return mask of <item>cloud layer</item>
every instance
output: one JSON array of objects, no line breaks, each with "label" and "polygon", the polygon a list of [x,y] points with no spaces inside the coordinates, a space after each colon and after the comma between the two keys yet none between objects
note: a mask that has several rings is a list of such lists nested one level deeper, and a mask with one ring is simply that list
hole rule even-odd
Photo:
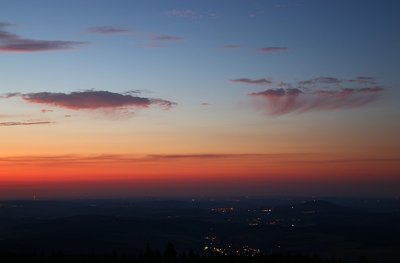
[{"label": "cloud layer", "polygon": [[14,97],[20,97],[27,102],[76,110],[86,110],[109,109],[117,110],[141,108],[146,108],[152,105],[157,105],[164,109],[170,109],[171,107],[176,105],[176,103],[167,100],[148,98],[140,97],[129,94],[123,94],[106,91],[100,91],[89,90],[85,91],[66,93],[61,93],[45,92],[21,94],[17,93],[7,94],[3,97],[7,98]]},{"label": "cloud layer", "polygon": [[351,79],[341,79],[333,77],[319,77],[294,83],[278,82],[276,83],[269,79],[251,79],[243,78],[230,81],[253,85],[263,85],[276,86],[276,88],[272,88],[259,92],[250,93],[249,95],[256,98],[256,103],[267,109],[268,112],[273,115],[281,115],[294,112],[299,113],[314,110],[327,110],[357,108],[366,105],[378,99],[381,94],[385,89],[376,82],[375,78],[361,76]]},{"label": "cloud layer", "polygon": [[46,51],[63,50],[67,50],[75,48],[85,43],[82,42],[72,41],[48,40],[39,40],[24,38],[18,35],[11,33],[5,29],[12,24],[4,23],[0,23],[0,52],[33,52]]}]

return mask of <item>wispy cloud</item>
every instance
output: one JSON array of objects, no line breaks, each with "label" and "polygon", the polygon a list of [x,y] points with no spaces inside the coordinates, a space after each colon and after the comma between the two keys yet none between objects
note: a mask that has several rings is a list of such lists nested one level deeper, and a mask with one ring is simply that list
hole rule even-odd
[{"label": "wispy cloud", "polygon": [[0,157],[0,166],[13,165],[32,165],[39,166],[46,165],[50,166],[71,165],[84,165],[113,164],[111,165],[149,163],[153,164],[160,163],[169,163],[174,161],[197,160],[218,160],[223,159],[235,161],[241,159],[262,160],[266,163],[270,162],[288,165],[307,164],[349,163],[368,163],[397,162],[400,160],[397,156],[393,157],[379,158],[369,158],[339,157],[332,155],[327,155],[315,153],[303,153],[280,153],[260,154],[256,153],[242,154],[217,154],[211,153],[189,154],[142,155],[105,154],[101,155],[63,155],[7,156]]},{"label": "wispy cloud", "polygon": [[149,42],[146,46],[146,47],[151,48],[161,48],[165,47],[167,43],[179,42],[184,40],[184,38],[174,35],[164,34],[160,34],[162,35],[153,35],[149,37]]},{"label": "wispy cloud", "polygon": [[259,48],[258,50],[263,53],[270,53],[277,52],[286,51],[289,49],[286,47],[261,47],[263,48]]},{"label": "wispy cloud", "polygon": [[359,85],[376,85],[378,84],[377,80],[373,77],[367,76],[357,76],[357,77],[350,79],[341,79],[333,77],[318,77],[298,82],[299,85],[304,86],[314,85],[329,84],[327,85],[335,84],[339,85],[347,83],[351,83]]},{"label": "wispy cloud", "polygon": [[258,153],[250,154],[236,154],[201,153],[197,154],[161,154],[139,155],[122,155],[114,154],[92,155],[76,155],[30,156],[0,157],[0,164],[10,164],[14,163],[23,164],[34,164],[39,165],[44,163],[49,164],[72,164],[70,165],[79,164],[95,164],[100,162],[103,164],[109,163],[113,164],[120,163],[130,163],[169,162],[175,160],[201,160],[205,159],[209,160],[216,159],[227,159],[250,158],[263,158],[273,160],[296,156],[307,156],[307,153],[300,153],[288,154],[284,153],[268,154],[256,154]]},{"label": "wispy cloud", "polygon": [[7,27],[11,26],[13,24],[3,23],[0,22],[0,52],[32,52],[47,51],[64,50],[68,50],[73,49],[85,43],[83,42],[71,41],[49,40],[40,40],[25,38],[7,31]]},{"label": "wispy cloud", "polygon": [[43,113],[46,113],[53,112],[53,110],[49,109],[41,109],[42,114]]},{"label": "wispy cloud", "polygon": [[384,87],[377,84],[376,78],[368,77],[357,77],[353,79],[341,79],[333,77],[318,77],[311,79],[297,82],[293,84],[286,82],[275,82],[270,79],[260,78],[262,79],[249,79],[245,78],[230,80],[233,82],[255,85],[267,85],[272,87],[268,89],[260,92],[249,93],[249,95],[256,98],[257,105],[266,108],[271,115],[281,115],[293,112],[300,113],[313,110],[324,110],[357,108],[368,104],[378,99],[380,94],[384,91]]},{"label": "wispy cloud", "polygon": [[94,26],[96,27],[91,27],[87,29],[87,32],[93,34],[107,35],[124,34],[131,32],[132,31],[126,28],[109,26]]},{"label": "wispy cloud", "polygon": [[377,82],[375,78],[374,77],[364,76],[358,76],[355,78],[347,80],[350,82],[354,82],[360,84],[373,84],[371,85],[377,84]]},{"label": "wispy cloud", "polygon": [[228,45],[224,45],[223,48],[228,49],[237,49],[241,48],[241,45],[233,44],[226,44]]},{"label": "wispy cloud", "polygon": [[51,124],[55,122],[47,121],[28,121],[26,122],[0,122],[0,126],[27,126],[34,125]]},{"label": "wispy cloud", "polygon": [[107,91],[102,91],[86,90],[88,91],[83,91],[67,93],[62,93],[44,92],[20,94],[16,93],[13,97],[20,97],[27,102],[52,106],[76,110],[89,110],[106,109],[121,110],[141,108],[147,108],[152,105],[157,105],[166,110],[176,105],[176,103],[167,100],[134,96],[130,94],[123,94]]},{"label": "wispy cloud", "polygon": [[175,154],[155,155],[147,155],[146,157],[149,159],[161,160],[180,159],[211,159],[230,158],[247,157],[262,156],[264,155],[259,154],[210,154],[206,153],[208,154]]},{"label": "wispy cloud", "polygon": [[256,79],[242,78],[238,78],[240,79],[232,79],[231,82],[241,83],[248,84],[265,85],[272,85],[273,83],[273,81],[269,79],[264,78]]},{"label": "wispy cloud", "polygon": [[200,12],[190,9],[173,9],[166,12],[166,15],[170,17],[176,17],[192,19],[215,18],[217,18],[220,16],[216,13],[210,12]]},{"label": "wispy cloud", "polygon": [[13,93],[8,93],[0,95],[0,98],[9,98],[13,97],[18,96],[21,94],[17,92],[11,92]]},{"label": "wispy cloud", "polygon": [[179,41],[184,40],[182,39],[184,38],[173,35],[156,35],[158,36],[154,36],[153,35],[152,40],[157,41]]},{"label": "wispy cloud", "polygon": [[253,18],[257,16],[264,15],[265,13],[265,11],[263,10],[259,10],[255,11],[249,14],[249,17]]},{"label": "wispy cloud", "polygon": [[198,18],[199,16],[196,12],[190,9],[174,9],[166,12],[167,16],[177,17],[192,18]]},{"label": "wispy cloud", "polygon": [[342,83],[342,80],[338,79],[339,78],[329,77],[316,77],[318,78],[308,79],[310,80],[299,81],[298,84],[301,85],[319,84],[337,84]]}]

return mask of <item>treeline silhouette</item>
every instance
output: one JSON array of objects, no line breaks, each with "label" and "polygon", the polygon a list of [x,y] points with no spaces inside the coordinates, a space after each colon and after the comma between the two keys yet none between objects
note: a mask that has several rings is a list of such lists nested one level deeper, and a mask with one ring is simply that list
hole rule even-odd
[{"label": "treeline silhouette", "polygon": [[[150,245],[146,245],[145,251],[137,255],[129,255],[122,253],[113,252],[101,254],[67,254],[60,252],[28,254],[11,252],[0,252],[0,262],[4,262],[11,263],[15,262],[32,263],[90,263],[94,262],[99,263],[187,263],[222,263],[226,262],[233,263],[347,263],[347,261],[337,258],[324,259],[316,255],[311,256],[307,255],[277,254],[261,254],[253,256],[235,255],[207,254],[200,254],[193,251],[193,250],[179,254],[172,243],[169,243],[163,253],[158,250],[152,249]],[[367,263],[370,261],[363,257],[359,259],[359,263]]]}]

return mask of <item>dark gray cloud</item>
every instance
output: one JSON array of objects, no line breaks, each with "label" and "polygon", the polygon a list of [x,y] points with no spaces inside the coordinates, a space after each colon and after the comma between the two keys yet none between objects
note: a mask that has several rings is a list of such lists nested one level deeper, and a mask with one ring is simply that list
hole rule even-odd
[{"label": "dark gray cloud", "polygon": [[269,79],[264,78],[256,79],[242,78],[238,78],[240,79],[233,79],[231,80],[232,82],[248,84],[266,85],[272,85],[273,83],[273,81]]},{"label": "dark gray cloud", "polygon": [[27,102],[52,106],[76,110],[80,110],[113,109],[146,108],[152,105],[157,105],[164,109],[169,109],[177,104],[176,103],[166,100],[154,98],[148,98],[140,97],[129,94],[123,94],[107,91],[102,91],[86,90],[88,91],[83,91],[67,93],[41,92],[35,93],[24,93],[26,94],[15,93],[15,95],[8,97],[20,97]]},{"label": "dark gray cloud", "polygon": [[183,38],[173,35],[157,35],[152,38],[152,40],[157,41],[178,41],[183,40]]},{"label": "dark gray cloud", "polygon": [[350,82],[354,82],[360,84],[371,84],[369,85],[377,84],[377,80],[373,77],[363,76],[357,76],[356,78],[348,80]]},{"label": "dark gray cloud", "polygon": [[343,81],[337,78],[331,77],[318,77],[312,79],[301,81],[298,82],[299,85],[303,85],[320,84],[339,84]]},{"label": "dark gray cloud", "polygon": [[83,42],[73,41],[49,40],[39,40],[24,38],[10,32],[5,29],[12,25],[4,22],[0,24],[0,52],[35,52],[44,51],[67,50],[76,48],[84,43]]}]

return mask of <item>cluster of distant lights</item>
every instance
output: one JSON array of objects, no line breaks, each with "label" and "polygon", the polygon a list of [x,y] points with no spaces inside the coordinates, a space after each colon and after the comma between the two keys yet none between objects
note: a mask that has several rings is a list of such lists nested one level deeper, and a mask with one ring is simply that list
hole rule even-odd
[{"label": "cluster of distant lights", "polygon": [[230,255],[245,256],[249,256],[253,257],[261,254],[261,250],[260,249],[251,247],[247,245],[245,245],[239,248],[235,248],[235,249],[230,245],[225,246],[217,245],[217,237],[215,236],[206,236],[204,239],[206,240],[206,244],[203,249],[204,249],[204,252],[213,254],[218,255]]},{"label": "cluster of distant lights", "polygon": [[[281,219],[277,218],[271,219],[264,222],[262,217],[256,217],[254,218],[248,219],[247,224],[249,226],[257,226],[265,224],[268,225],[279,225],[283,226],[296,227],[295,223],[299,223],[301,219],[294,219],[290,220],[293,222],[283,222]],[[215,208],[211,208],[211,211],[219,213],[228,213],[239,212],[239,208],[229,207],[219,207]],[[270,208],[267,208],[263,209],[250,209],[244,210],[250,213],[253,212],[260,212],[264,213],[268,215],[274,211]],[[306,211],[302,211],[303,214],[314,214],[317,212],[314,210],[310,210]],[[290,206],[290,209],[294,209],[296,207],[294,206]],[[232,218],[228,218],[227,221],[232,221]]]},{"label": "cluster of distant lights", "polygon": [[218,247],[214,247],[204,246],[204,251],[219,255],[229,255],[233,254],[239,256],[249,256],[254,257],[261,254],[261,250],[257,248],[253,248],[246,245],[236,250],[232,250],[230,245],[228,248]]},{"label": "cluster of distant lights", "polygon": [[212,208],[211,211],[223,213],[232,212],[236,211],[235,210],[235,208],[231,207],[226,208],[224,207],[220,208]]}]

